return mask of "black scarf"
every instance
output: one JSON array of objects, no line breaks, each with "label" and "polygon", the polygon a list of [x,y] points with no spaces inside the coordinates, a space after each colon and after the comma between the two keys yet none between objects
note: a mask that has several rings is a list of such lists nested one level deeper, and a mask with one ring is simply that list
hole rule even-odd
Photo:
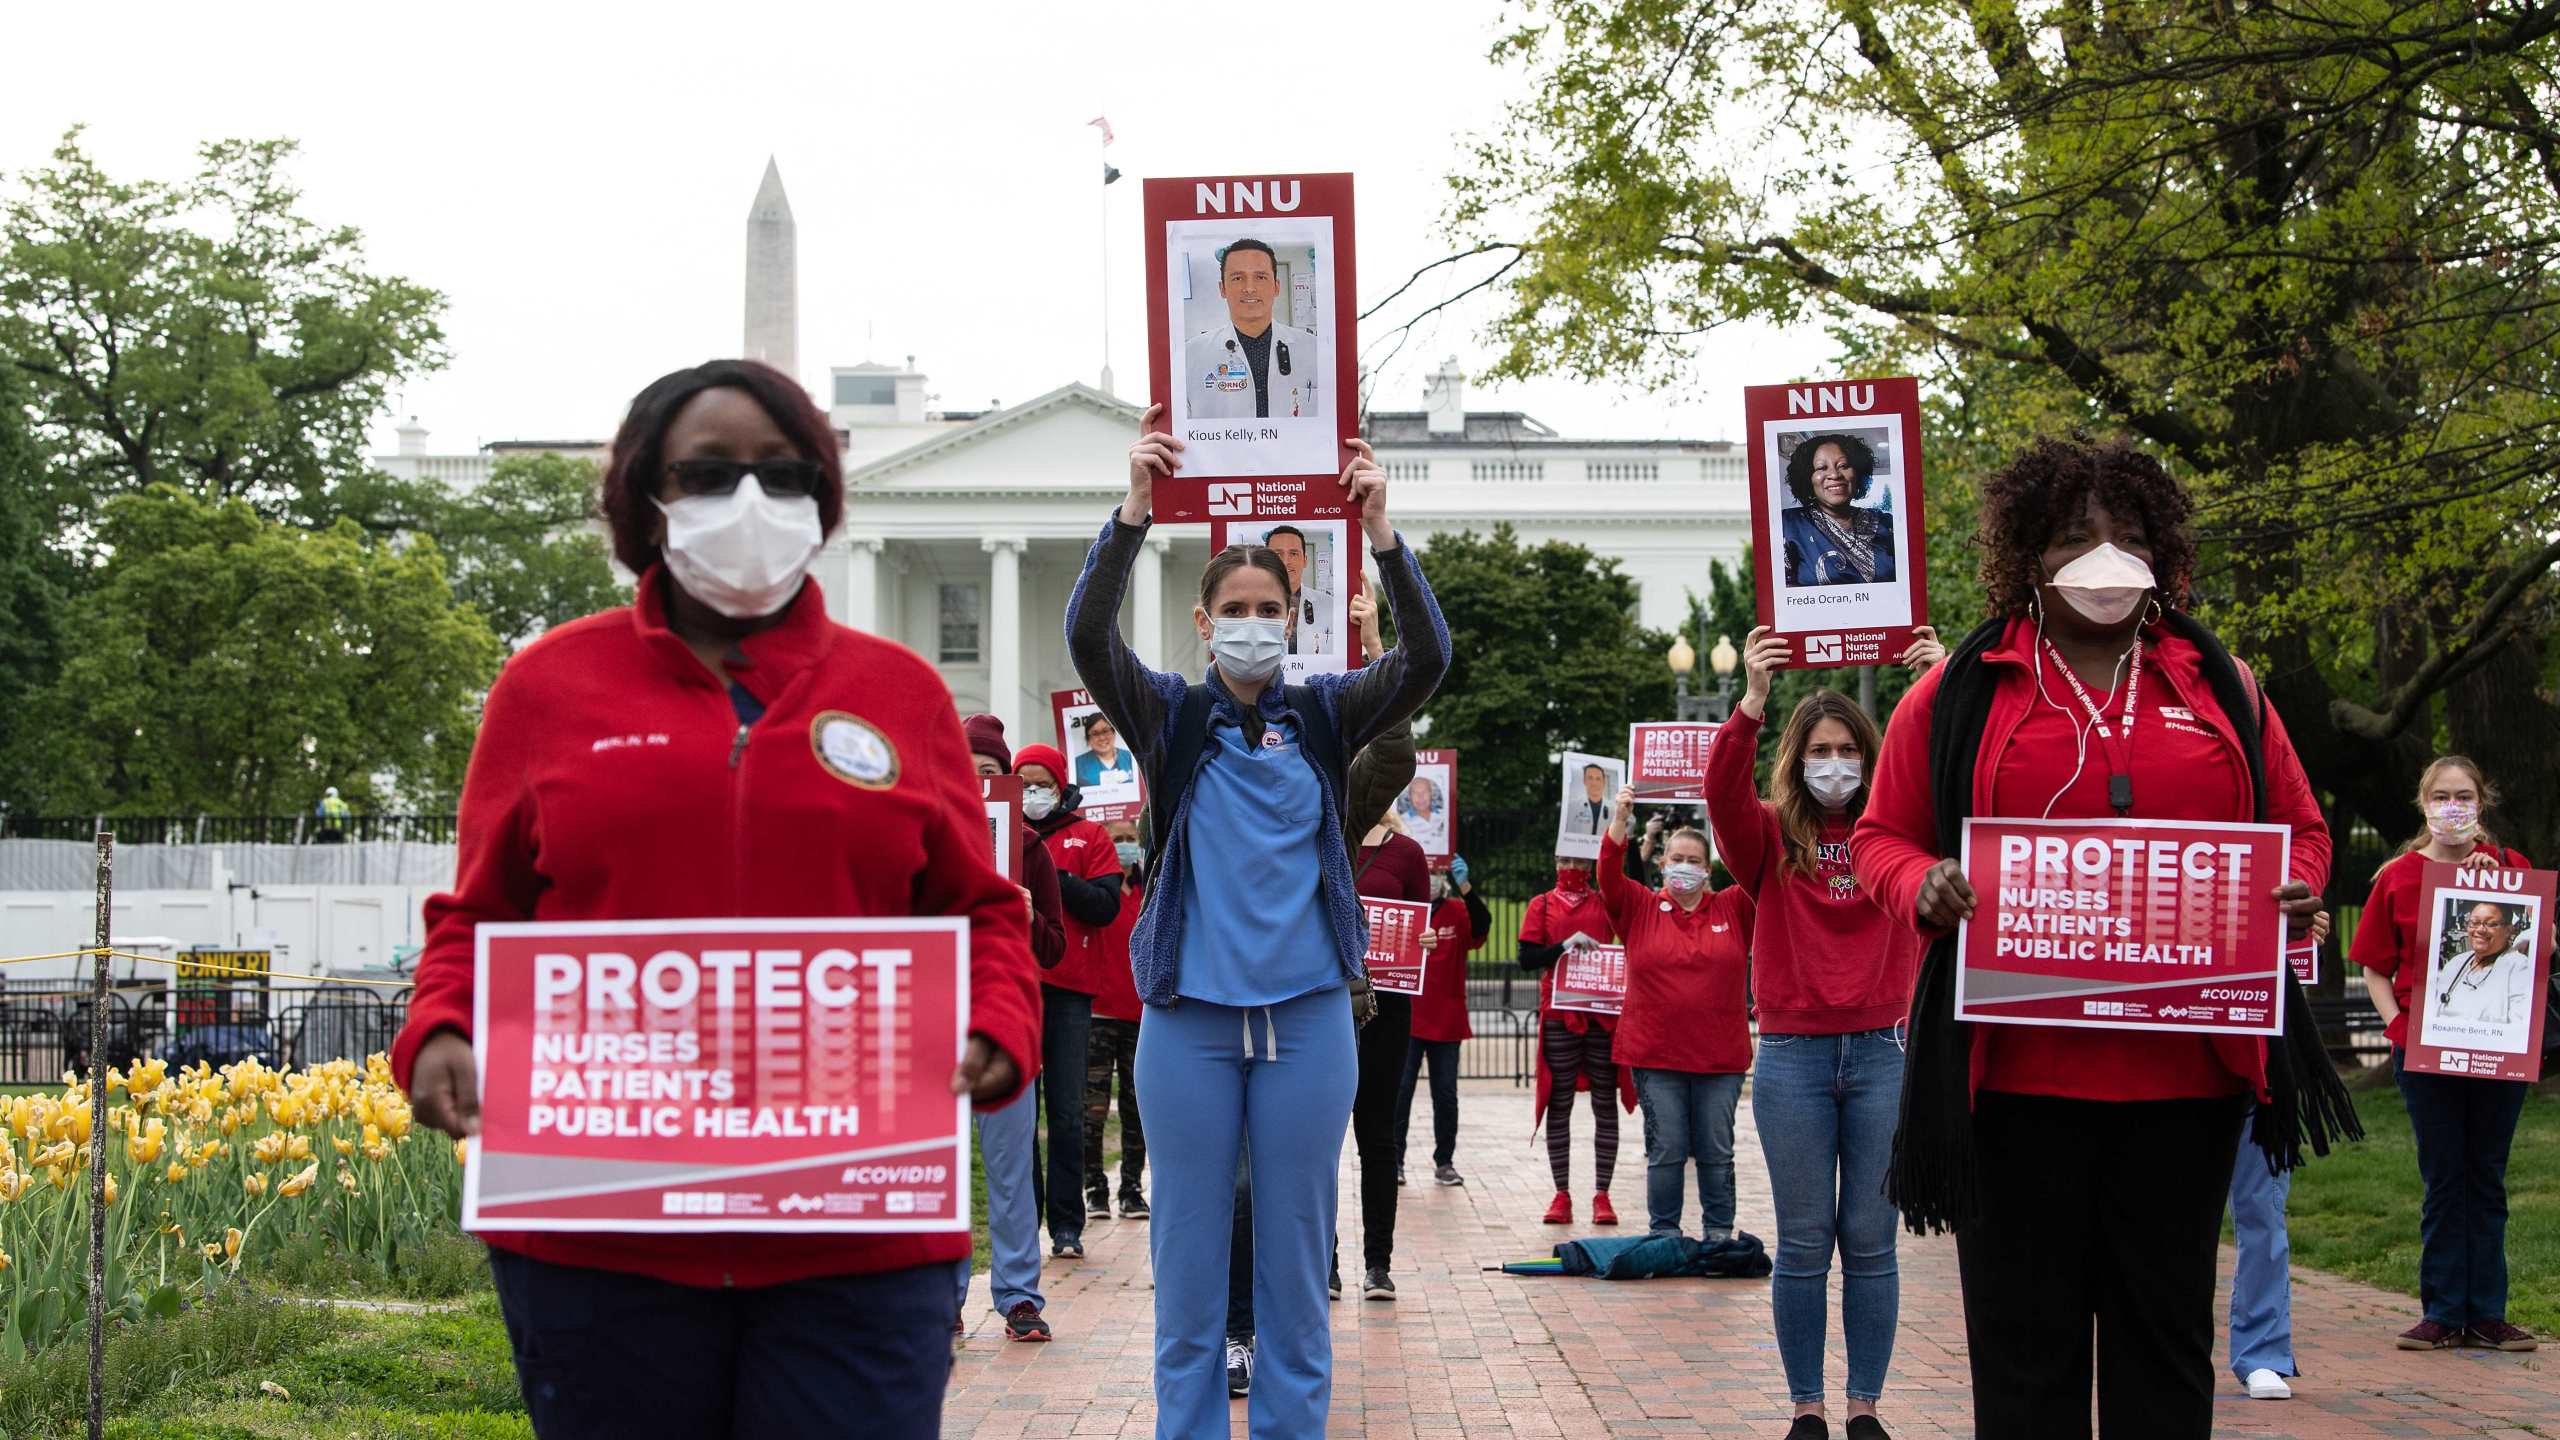
[{"label": "black scarf", "polygon": [[[1964,1226],[1980,1214],[1980,1173],[1973,1132],[1970,1081],[1971,1023],[1955,1021],[1956,936],[1951,933],[1933,942],[1924,958],[1913,997],[1900,1118],[1884,1189],[1914,1235]],[[2274,1174],[2300,1166],[2306,1140],[2314,1154],[2327,1155],[2333,1140],[2362,1139],[2361,1125],[2320,1039],[2305,995],[2288,970],[2285,1033],[2267,1048],[2268,1103],[2258,1106],[2251,1134]],[[1995,617],[1972,632],[1943,665],[1929,740],[1939,853],[1960,855],[1963,822],[1971,813],[1976,765],[1998,683],[1981,659],[2006,633],[2006,620]],[[2252,778],[2254,820],[2265,820],[2267,795],[2262,738],[2263,701],[2213,634],[2182,612],[2167,611],[2166,625],[2197,648],[2214,698],[2240,739]]]}]

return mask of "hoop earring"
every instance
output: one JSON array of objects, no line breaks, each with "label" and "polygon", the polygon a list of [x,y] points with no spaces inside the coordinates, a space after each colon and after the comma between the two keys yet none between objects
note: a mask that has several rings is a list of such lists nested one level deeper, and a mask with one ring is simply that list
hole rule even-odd
[{"label": "hoop earring", "polygon": [[2158,625],[2162,621],[2164,614],[2163,608],[2156,594],[2149,600],[2150,612],[2145,622],[2146,625]]}]

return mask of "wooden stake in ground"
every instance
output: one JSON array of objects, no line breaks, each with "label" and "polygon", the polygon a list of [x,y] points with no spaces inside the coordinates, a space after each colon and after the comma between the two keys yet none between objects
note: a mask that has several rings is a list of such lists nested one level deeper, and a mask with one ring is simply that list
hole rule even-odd
[{"label": "wooden stake in ground", "polygon": [[102,828],[96,832],[96,898],[92,1013],[89,1030],[89,1101],[91,1108],[90,1162],[91,1170],[89,1226],[87,1428],[89,1440],[103,1440],[103,1340],[106,1250],[106,1210],[108,1105],[106,1079],[107,1012],[110,996],[110,950],[112,922],[112,832]]}]

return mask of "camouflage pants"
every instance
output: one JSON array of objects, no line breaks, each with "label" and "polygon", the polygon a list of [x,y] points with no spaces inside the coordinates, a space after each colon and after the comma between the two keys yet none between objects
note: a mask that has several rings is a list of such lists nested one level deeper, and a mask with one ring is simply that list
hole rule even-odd
[{"label": "camouflage pants", "polygon": [[1134,1061],[1139,1029],[1138,1022],[1096,1017],[1092,1023],[1088,1047],[1085,1098],[1084,1149],[1085,1190],[1089,1201],[1098,1203],[1109,1195],[1108,1177],[1104,1170],[1104,1126],[1112,1101],[1114,1075],[1118,1078],[1121,1158],[1119,1195],[1123,1202],[1143,1197],[1145,1143],[1134,1083]]}]

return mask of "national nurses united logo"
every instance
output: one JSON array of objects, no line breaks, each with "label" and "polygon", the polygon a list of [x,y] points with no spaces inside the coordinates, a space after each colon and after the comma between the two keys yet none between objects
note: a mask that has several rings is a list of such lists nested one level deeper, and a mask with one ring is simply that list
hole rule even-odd
[{"label": "national nurses united logo", "polygon": [[852,785],[869,790],[888,790],[895,785],[900,770],[895,746],[871,724],[846,712],[829,710],[821,713],[812,722],[813,751],[824,768]]}]

